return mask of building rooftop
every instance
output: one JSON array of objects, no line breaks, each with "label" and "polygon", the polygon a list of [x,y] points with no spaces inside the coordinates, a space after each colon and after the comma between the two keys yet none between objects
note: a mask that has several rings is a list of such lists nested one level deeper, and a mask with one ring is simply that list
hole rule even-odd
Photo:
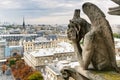
[{"label": "building rooftop", "polygon": [[73,47],[70,43],[63,42],[56,44],[59,46],[55,48],[51,48],[39,49],[39,51],[34,51],[29,53],[35,57],[46,56],[48,56],[60,53],[69,52],[67,53],[72,52],[74,52],[74,48]]},{"label": "building rooftop", "polygon": [[0,35],[0,37],[4,37],[15,36],[37,36],[37,34],[3,34],[5,35]]},{"label": "building rooftop", "polygon": [[120,39],[118,38],[114,38],[115,43],[116,42],[120,42]]},{"label": "building rooftop", "polygon": [[116,60],[120,60],[120,57],[118,56],[116,56]]},{"label": "building rooftop", "polygon": [[49,42],[51,41],[44,37],[39,37],[35,39],[35,43],[45,42]]},{"label": "building rooftop", "polygon": [[50,35],[44,36],[49,40],[56,40],[57,39],[57,35],[53,34],[48,34]]},{"label": "building rooftop", "polygon": [[49,70],[53,71],[51,72],[57,75],[58,75],[62,74],[59,72],[64,68],[66,67],[71,68],[75,68],[75,66],[79,66],[79,62],[73,62],[65,60],[61,61],[58,61],[58,62],[47,66],[48,69],[49,67]]},{"label": "building rooftop", "polygon": [[120,43],[116,43],[118,44],[115,44],[115,48],[120,48]]},{"label": "building rooftop", "polygon": [[58,61],[58,64],[57,62],[56,66],[58,69],[59,70],[60,70],[66,67],[75,68],[75,66],[79,66],[79,62],[72,62],[68,60],[61,60],[63,61]]},{"label": "building rooftop", "polygon": [[0,39],[0,44],[2,41],[2,43],[7,41],[4,39]]},{"label": "building rooftop", "polygon": [[50,69],[54,74],[59,75],[61,74],[59,70],[57,69],[58,68],[52,65],[47,65],[49,66],[45,66]]},{"label": "building rooftop", "polygon": [[9,48],[21,48],[23,46],[19,45],[17,46],[9,46]]}]

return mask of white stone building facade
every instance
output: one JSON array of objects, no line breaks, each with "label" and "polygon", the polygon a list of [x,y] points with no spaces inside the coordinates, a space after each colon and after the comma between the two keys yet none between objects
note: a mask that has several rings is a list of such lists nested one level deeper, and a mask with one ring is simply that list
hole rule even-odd
[{"label": "white stone building facade", "polygon": [[76,60],[73,47],[71,44],[65,42],[61,43],[63,42],[57,44],[59,45],[55,48],[50,48],[40,49],[36,51],[30,52],[25,52],[24,55],[24,59],[27,64],[35,69],[42,71],[43,71],[46,65],[54,63],[55,61],[68,60],[74,60],[72,61]]}]

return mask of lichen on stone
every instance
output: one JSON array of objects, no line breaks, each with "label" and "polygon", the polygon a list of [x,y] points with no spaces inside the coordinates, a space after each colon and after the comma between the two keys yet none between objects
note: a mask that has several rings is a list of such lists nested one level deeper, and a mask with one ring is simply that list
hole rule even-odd
[{"label": "lichen on stone", "polygon": [[99,75],[105,79],[106,80],[120,80],[120,74],[113,71],[92,71],[93,74]]}]

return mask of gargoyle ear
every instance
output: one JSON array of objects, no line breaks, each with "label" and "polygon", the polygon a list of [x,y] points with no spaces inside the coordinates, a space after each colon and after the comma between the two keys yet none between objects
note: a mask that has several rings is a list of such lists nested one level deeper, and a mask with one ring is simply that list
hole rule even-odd
[{"label": "gargoyle ear", "polygon": [[73,23],[73,21],[71,20],[68,21],[71,23]]}]

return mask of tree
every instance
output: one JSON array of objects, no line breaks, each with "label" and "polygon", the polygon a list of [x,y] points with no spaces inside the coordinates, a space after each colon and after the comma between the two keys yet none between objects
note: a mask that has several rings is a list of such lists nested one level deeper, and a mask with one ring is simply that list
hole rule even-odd
[{"label": "tree", "polygon": [[10,65],[15,65],[15,60],[11,59],[13,60],[10,60],[10,64],[8,65],[12,66]]},{"label": "tree", "polygon": [[40,72],[37,71],[35,72],[28,77],[28,80],[44,80],[43,77]]},{"label": "tree", "polygon": [[115,33],[112,35],[116,38],[120,38],[120,34]]}]

